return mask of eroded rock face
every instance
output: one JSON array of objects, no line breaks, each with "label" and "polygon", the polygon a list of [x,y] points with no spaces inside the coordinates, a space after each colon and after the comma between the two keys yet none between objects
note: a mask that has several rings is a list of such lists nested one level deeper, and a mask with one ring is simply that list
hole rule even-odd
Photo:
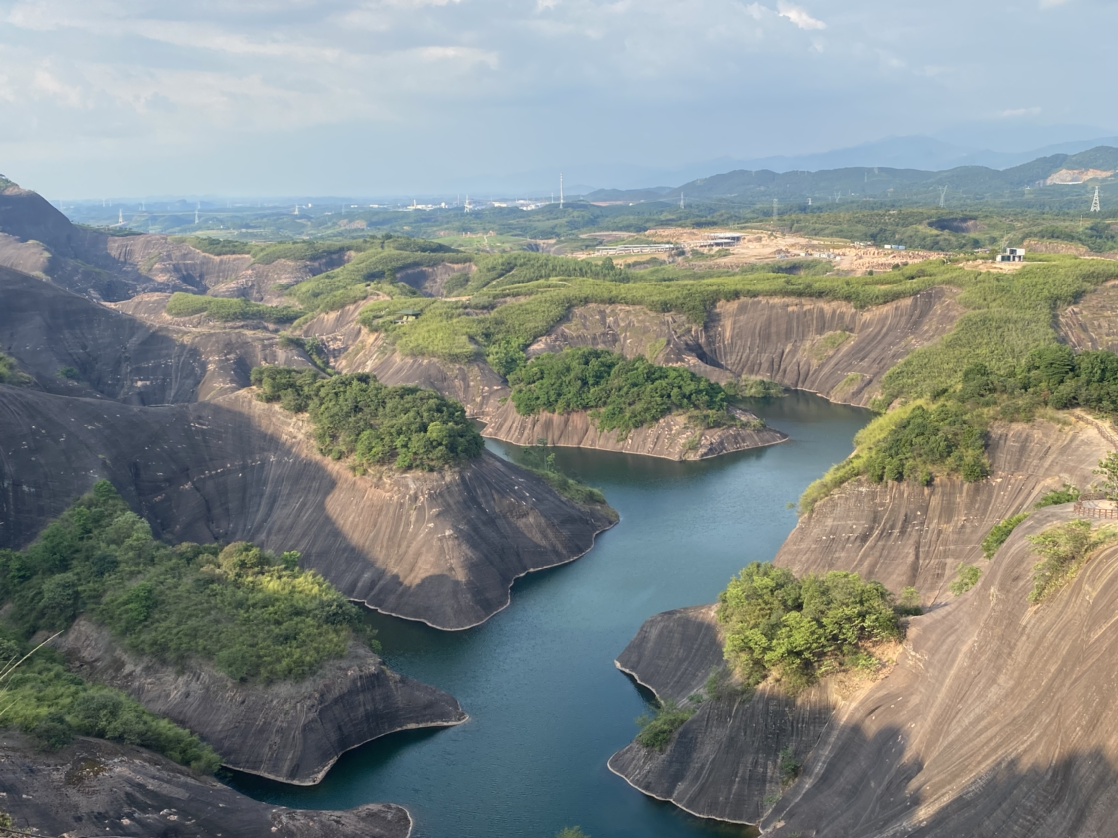
[{"label": "eroded rock face", "polygon": [[299,811],[256,802],[213,780],[200,777],[148,751],[84,737],[57,753],[44,753],[19,734],[7,733],[0,737],[0,808],[12,815],[16,829],[37,830],[37,834],[76,836],[102,835],[117,838],[150,838],[157,835],[190,838],[334,838],[341,835],[374,838],[409,838],[412,819],[403,807],[386,804],[370,804],[346,811]]},{"label": "eroded rock face", "polygon": [[375,654],[355,643],[347,658],[326,663],[317,674],[301,682],[278,682],[267,686],[239,684],[206,664],[178,669],[122,652],[107,630],[82,617],[55,644],[69,659],[74,670],[88,680],[113,686],[126,692],[151,711],[193,731],[220,753],[227,767],[284,782],[310,786],[320,781],[342,753],[376,738],[399,730],[456,725],[467,718],[452,696],[386,669]]},{"label": "eroded rock face", "polygon": [[1067,483],[1086,488],[1097,479],[1092,470],[1111,448],[1095,427],[1070,420],[1065,427],[1044,422],[995,426],[991,431],[988,451],[993,468],[989,479],[969,484],[955,478],[939,478],[927,489],[908,483],[874,484],[862,479],[846,484],[819,503],[812,514],[802,519],[780,550],[774,563],[801,574],[848,570],[881,582],[896,594],[911,584],[920,592],[925,607],[954,599],[948,590],[959,564],[977,564],[982,558],[981,542],[997,523],[1016,514],[1029,511],[1040,496]]},{"label": "eroded rock face", "polygon": [[[297,366],[310,366],[296,351],[280,347],[276,335],[218,328],[190,329],[153,326],[45,282],[11,270],[0,268],[0,346],[34,377],[37,385],[48,392],[72,396],[102,396],[129,404],[160,405],[205,400],[249,386],[250,369],[264,363]],[[138,307],[151,302],[162,311],[167,294],[143,295],[125,306]],[[65,366],[77,371],[77,380],[61,380],[57,372]]]},{"label": "eroded rock face", "polygon": [[1038,511],[1019,527],[991,562],[983,564],[983,576],[976,587],[956,601],[913,620],[905,650],[893,672],[873,690],[846,706],[805,764],[805,776],[763,822],[773,836],[918,836],[922,838],[991,835],[1026,838],[1056,835],[1105,836],[1118,830],[1118,709],[1113,699],[1118,638],[1111,628],[1118,605],[1118,548],[1111,546],[1096,554],[1074,581],[1039,607],[1028,604],[1036,556],[1025,537],[1072,518],[1071,505]]},{"label": "eroded rock face", "polygon": [[687,721],[663,752],[633,743],[609,759],[609,768],[645,794],[668,801],[696,815],[741,823],[757,823],[768,806],[764,800],[781,792],[781,752],[787,750],[799,758],[810,751],[822,735],[841,699],[832,682],[817,685],[791,700],[772,685],[764,685],[754,693],[743,696],[730,678],[713,697],[707,687],[709,677],[724,666],[722,642],[714,605],[665,612],[648,620],[618,659],[617,666],[654,691],[659,699],[687,706],[692,695],[704,696],[694,716]]},{"label": "eroded rock face", "polygon": [[477,625],[508,605],[511,583],[525,573],[569,562],[591,549],[596,533],[613,524],[603,509],[577,507],[539,479],[487,453],[463,469],[430,474],[387,471],[376,477],[356,477],[345,465],[326,460],[314,450],[305,421],[241,392],[210,402],[179,406],[136,408],[105,400],[69,398],[0,385],[0,545],[22,547],[100,478],[109,478],[133,508],[142,512],[160,536],[173,541],[253,541],[271,550],[295,550],[345,594],[382,611],[451,630]]},{"label": "eroded rock face", "polygon": [[720,382],[743,376],[766,378],[790,388],[813,391],[835,402],[866,406],[876,394],[885,373],[915,350],[935,342],[951,331],[964,310],[955,302],[957,291],[938,287],[888,304],[861,311],[846,303],[799,298],[759,298],[720,302],[713,309],[704,328],[695,326],[678,313],[656,314],[641,307],[594,305],[581,307],[530,349],[530,354],[558,351],[569,346],[603,348],[631,357],[655,355],[657,363],[685,366],[697,373]]},{"label": "eroded rock face", "polygon": [[[659,457],[674,460],[697,460],[774,444],[788,440],[786,435],[774,429],[724,428],[700,429],[690,426],[685,416],[670,414],[654,424],[635,429],[624,435],[616,431],[601,431],[587,413],[520,415],[510,401],[488,413],[483,435],[522,446],[531,446],[542,440],[553,446],[588,448]],[[755,416],[742,411],[740,418],[747,422],[756,420]]]},{"label": "eroded rock face", "polygon": [[[990,445],[995,476],[976,485],[940,478],[929,488],[851,483],[821,502],[790,536],[775,562],[800,573],[848,570],[882,581],[895,592],[912,583],[922,592],[928,613],[914,620],[896,666],[877,683],[824,682],[793,701],[764,686],[751,700],[705,701],[663,754],[632,745],[611,758],[610,767],[638,788],[702,816],[762,824],[767,834],[848,837],[993,835],[1032,838],[1057,834],[1106,836],[1118,826],[1115,789],[1118,748],[1113,705],[1107,698],[1115,676],[1112,634],[1102,628],[1118,606],[1118,547],[1107,547],[1068,589],[1040,607],[1028,606],[1036,557],[1025,538],[1054,523],[1070,520],[1071,505],[1032,512],[990,563],[982,558],[981,542],[993,525],[1031,506],[1045,492],[1068,483],[1086,487],[1094,478],[1090,470],[1110,447],[1094,426],[1074,422],[1065,427],[1041,423],[994,428]],[[722,650],[712,607],[659,614],[647,623],[617,662],[639,680],[677,702],[692,694]],[[781,794],[776,757],[784,747],[804,763],[804,774],[765,818],[765,796]],[[959,563],[975,563],[984,574],[976,589],[958,599],[946,591]]]}]

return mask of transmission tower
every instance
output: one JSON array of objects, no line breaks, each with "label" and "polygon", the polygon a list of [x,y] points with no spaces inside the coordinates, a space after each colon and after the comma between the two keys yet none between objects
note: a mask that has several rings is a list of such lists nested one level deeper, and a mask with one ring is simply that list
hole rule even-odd
[{"label": "transmission tower", "polygon": [[945,207],[945,198],[948,187],[946,185],[941,188],[941,195],[939,204],[940,208]]},{"label": "transmission tower", "polygon": [[773,202],[773,219],[774,223],[778,220],[778,199],[774,197]]},{"label": "transmission tower", "polygon": [[196,208],[195,213],[195,222],[194,220],[195,225],[199,224],[199,210],[200,209]]},{"label": "transmission tower", "polygon": [[562,172],[560,175],[560,200],[559,205],[561,210],[564,206],[565,197],[564,190],[564,177]]},{"label": "transmission tower", "polygon": [[467,192],[464,208],[464,212],[467,213],[471,212],[471,206],[469,197]]},{"label": "transmission tower", "polygon": [[1091,212],[1101,212],[1099,188],[1100,187],[1096,186],[1091,207]]},{"label": "transmission tower", "polygon": [[123,213],[122,208],[120,211],[119,209],[118,220],[118,224],[122,226],[124,223],[123,217]]},{"label": "transmission tower", "polygon": [[681,191],[680,202],[680,210],[685,209],[685,204],[684,195],[683,191]]}]

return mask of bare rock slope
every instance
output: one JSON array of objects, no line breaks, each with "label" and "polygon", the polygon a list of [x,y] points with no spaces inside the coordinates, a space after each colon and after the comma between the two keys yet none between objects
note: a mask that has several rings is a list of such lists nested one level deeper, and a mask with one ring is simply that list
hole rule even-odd
[{"label": "bare rock slope", "polygon": [[[982,558],[981,541],[996,523],[1031,506],[1041,494],[1066,482],[1089,486],[1092,466],[1110,449],[1095,426],[1038,424],[995,428],[991,449],[995,476],[975,485],[942,478],[929,488],[854,482],[822,501],[791,535],[775,561],[800,573],[850,569],[896,590],[913,583],[923,594],[930,613],[915,619],[897,665],[879,682],[843,684],[828,680],[793,700],[766,686],[746,700],[736,696],[704,702],[662,754],[633,744],[612,758],[609,766],[643,791],[703,816],[748,823],[761,823],[768,795],[781,795],[777,758],[785,747],[804,763],[805,773],[762,823],[775,834],[838,837],[1000,835],[1022,838],[1055,834],[1106,835],[1116,826],[1112,787],[1118,750],[1110,702],[1099,700],[1114,678],[1109,634],[1100,628],[1117,593],[1118,549],[1108,547],[1068,589],[1041,607],[1028,605],[1035,556],[1024,537],[1070,516],[1069,506],[1034,511],[989,564]],[[722,654],[712,607],[665,613],[647,622],[617,664],[666,697],[680,702],[695,692]],[[945,591],[959,563],[977,563],[984,575],[975,590],[958,599]]]},{"label": "bare rock slope", "polygon": [[266,686],[236,682],[207,665],[194,665],[184,670],[127,654],[119,648],[108,631],[81,617],[60,639],[58,647],[70,660],[73,669],[87,679],[124,690],[151,711],[194,732],[222,755],[225,766],[290,784],[311,785],[319,782],[344,752],[386,734],[406,729],[451,726],[467,718],[454,698],[434,688],[391,672],[370,650],[354,644],[347,658],[326,663],[319,673],[301,682],[279,682]]},{"label": "bare rock slope", "polygon": [[451,630],[480,624],[508,604],[511,585],[522,574],[569,562],[591,549],[596,534],[613,523],[604,510],[573,505],[538,478],[487,454],[462,469],[429,474],[387,472],[377,477],[356,477],[343,465],[322,458],[313,449],[305,424],[275,406],[261,404],[245,391],[210,402],[176,406],[138,408],[101,399],[69,398],[0,385],[0,545],[22,546],[98,479],[109,478],[133,508],[141,511],[160,535],[178,541],[250,540],[275,550],[300,550],[306,565],[318,570],[348,596],[383,611]]},{"label": "bare rock slope", "polygon": [[57,753],[42,753],[26,738],[9,732],[0,738],[0,787],[4,793],[0,807],[13,817],[15,828],[43,835],[104,836],[111,838],[149,838],[163,835],[178,838],[335,838],[342,835],[369,838],[409,838],[412,821],[404,807],[387,804],[369,804],[345,811],[302,811],[256,802],[213,780],[197,777],[174,763],[138,748],[83,738]]}]

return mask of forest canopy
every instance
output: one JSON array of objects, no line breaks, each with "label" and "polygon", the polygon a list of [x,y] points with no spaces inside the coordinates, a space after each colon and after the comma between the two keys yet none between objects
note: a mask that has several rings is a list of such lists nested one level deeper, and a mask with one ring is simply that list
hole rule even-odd
[{"label": "forest canopy", "polygon": [[264,402],[278,402],[287,410],[298,413],[307,412],[314,425],[314,434],[320,453],[337,460],[349,459],[360,472],[375,466],[394,465],[397,469],[430,471],[461,465],[479,456],[484,448],[480,434],[466,415],[463,406],[431,391],[409,386],[390,387],[382,384],[372,375],[364,373],[337,375],[325,379],[315,371],[276,367],[258,367],[252,371],[252,383],[261,389],[257,397]]},{"label": "forest canopy", "polygon": [[589,411],[597,426],[605,431],[616,430],[625,433],[642,426],[652,424],[672,412],[693,410],[725,413],[728,403],[727,392],[719,385],[683,368],[658,366],[641,357],[629,359],[605,350],[583,348],[542,355],[509,374],[513,402],[520,415],[531,415],[544,411],[563,414],[578,411]]}]

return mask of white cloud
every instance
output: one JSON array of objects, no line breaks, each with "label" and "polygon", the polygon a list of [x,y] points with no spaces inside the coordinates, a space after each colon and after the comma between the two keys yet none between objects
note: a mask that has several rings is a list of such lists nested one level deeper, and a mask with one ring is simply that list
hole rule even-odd
[{"label": "white cloud", "polygon": [[1040,8],[1053,8],[1066,5],[1072,1],[1070,0],[1040,0]]},{"label": "white cloud", "polygon": [[778,4],[778,15],[787,19],[801,29],[808,30],[822,30],[827,28],[825,23],[813,17],[803,9],[781,0]]},{"label": "white cloud", "polygon": [[1009,109],[1001,111],[998,116],[1002,118],[1014,118],[1039,116],[1042,112],[1042,108],[1038,106],[1016,109]]}]

